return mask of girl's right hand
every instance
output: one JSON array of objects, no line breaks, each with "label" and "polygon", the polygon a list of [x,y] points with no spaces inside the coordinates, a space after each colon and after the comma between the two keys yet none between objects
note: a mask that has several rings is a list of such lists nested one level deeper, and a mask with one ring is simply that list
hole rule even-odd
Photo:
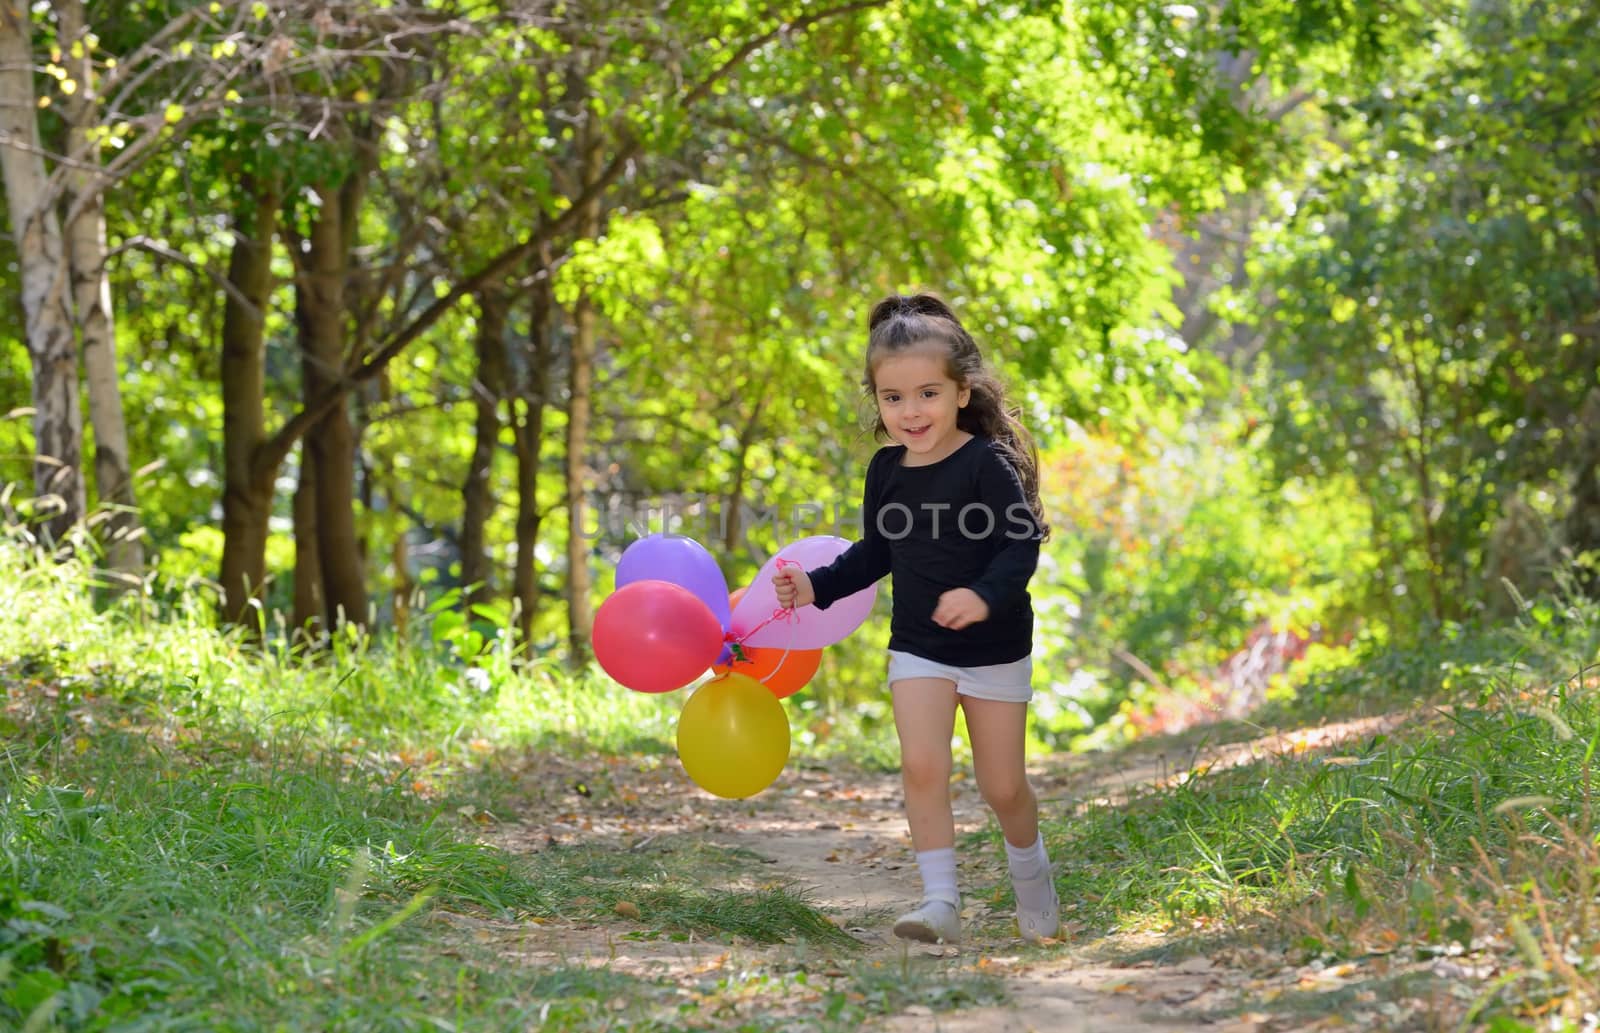
[{"label": "girl's right hand", "polygon": [[794,566],[781,569],[773,575],[773,584],[778,601],[785,609],[793,609],[813,603],[816,597],[810,579],[803,569]]}]

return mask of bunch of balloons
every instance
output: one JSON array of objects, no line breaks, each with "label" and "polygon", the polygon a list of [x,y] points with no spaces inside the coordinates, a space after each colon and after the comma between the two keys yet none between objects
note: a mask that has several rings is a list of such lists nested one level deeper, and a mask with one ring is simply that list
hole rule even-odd
[{"label": "bunch of balloons", "polygon": [[748,798],[773,783],[788,759],[790,732],[782,701],[805,686],[818,669],[822,648],[848,636],[869,615],[877,593],[875,585],[820,610],[811,605],[789,611],[778,604],[771,578],[780,566],[793,564],[809,570],[829,563],[850,545],[834,536],[811,536],[786,546],[764,564],[749,587],[730,593],[716,561],[700,543],[682,535],[654,534],[635,541],[623,554],[616,569],[616,588],[596,613],[592,643],[597,661],[608,674],[625,687],[644,693],[670,692],[686,686],[712,668],[715,675],[696,689],[680,713],[677,737],[680,758],[690,778],[704,790],[725,798]]}]

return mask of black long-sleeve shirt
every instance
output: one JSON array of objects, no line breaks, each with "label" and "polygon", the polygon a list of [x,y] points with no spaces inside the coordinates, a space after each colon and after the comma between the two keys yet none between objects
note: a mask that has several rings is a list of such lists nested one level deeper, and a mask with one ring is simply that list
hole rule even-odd
[{"label": "black long-sleeve shirt", "polygon": [[[1033,615],[1027,584],[1037,565],[1042,529],[1028,506],[1017,472],[988,438],[973,437],[944,460],[925,466],[904,466],[905,446],[880,448],[869,464],[863,498],[863,536],[829,565],[808,572],[820,609],[869,586],[887,574],[892,574],[893,605],[889,648],[960,668],[1014,662],[1031,654]],[[989,618],[959,631],[935,625],[931,617],[943,592],[964,587],[976,592],[989,607]]]}]

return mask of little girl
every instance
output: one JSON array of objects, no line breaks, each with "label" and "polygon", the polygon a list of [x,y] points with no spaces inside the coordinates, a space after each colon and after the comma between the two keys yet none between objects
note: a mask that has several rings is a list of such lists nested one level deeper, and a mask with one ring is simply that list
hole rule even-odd
[{"label": "little girl", "polygon": [[1047,531],[1039,498],[1036,457],[1030,437],[1007,407],[1002,386],[986,366],[972,337],[942,300],[923,294],[887,297],[871,311],[864,383],[877,408],[876,435],[895,442],[879,450],[868,465],[863,502],[863,537],[828,566],[808,571],[786,568],[773,577],[781,605],[825,607],[893,573],[893,608],[887,671],[899,739],[907,819],[924,888],[922,903],[895,923],[896,936],[927,942],[956,942],[961,937],[950,785],[955,709],[964,710],[979,789],[1002,827],[1017,903],[1019,932],[1030,942],[1054,936],[1059,929],[1059,902],[1038,825],[1038,806],[1024,767],[1026,707],[1031,697],[1032,609],[1027,587]]}]

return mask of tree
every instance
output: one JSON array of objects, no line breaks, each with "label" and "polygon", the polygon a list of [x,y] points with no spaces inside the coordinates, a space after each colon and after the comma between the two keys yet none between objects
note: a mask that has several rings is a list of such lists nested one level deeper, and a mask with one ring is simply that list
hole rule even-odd
[{"label": "tree", "polygon": [[[219,327],[223,465],[221,577],[229,619],[254,623],[279,475],[299,446],[302,617],[365,617],[379,562],[410,534],[452,538],[468,583],[489,584],[489,559],[514,535],[524,638],[532,643],[540,599],[567,592],[566,613],[544,624],[581,654],[593,597],[589,566],[624,543],[608,531],[587,542],[583,507],[663,492],[723,499],[731,575],[775,533],[771,509],[830,497],[870,442],[837,429],[855,414],[862,308],[884,291],[927,284],[950,294],[1036,412],[1138,423],[1197,391],[1196,362],[1171,337],[1170,254],[1145,231],[1155,211],[1201,211],[1241,184],[1258,112],[1222,97],[1230,121],[1196,135],[1190,128],[1222,94],[1212,87],[1228,26],[1186,24],[1161,5],[989,6],[864,2],[748,10],[707,3],[679,5],[667,19],[636,5],[458,7],[248,4],[236,55],[262,85],[226,94],[198,126],[185,104],[182,143],[117,199],[157,209],[172,242],[145,239],[139,261],[176,261],[215,280],[209,292],[184,279],[149,286],[195,326]],[[140,311],[128,337],[147,363],[168,328]],[[1265,54],[1263,32],[1291,15],[1272,3],[1241,39]],[[534,556],[541,531],[551,538],[544,584]],[[493,501],[514,478],[516,516]],[[225,213],[234,239],[218,241],[218,213]],[[1115,93],[1129,102],[1108,115],[1102,100]],[[225,44],[197,19],[195,38]],[[269,428],[268,402],[287,415]]]},{"label": "tree", "polygon": [[281,187],[273,173],[265,168],[239,174],[233,199],[235,211],[230,221],[233,241],[228,265],[220,345],[220,386],[223,402],[223,549],[219,577],[225,618],[233,623],[255,628],[252,610],[266,583],[266,545],[278,464],[262,461],[261,451],[267,443],[265,408],[265,320],[270,302],[272,281],[271,258],[281,200]]},{"label": "tree", "polygon": [[554,345],[553,315],[555,307],[550,280],[554,263],[549,246],[542,247],[533,265],[540,271],[531,278],[528,330],[522,355],[523,372],[511,402],[510,422],[513,432],[516,462],[515,559],[512,590],[518,607],[518,638],[527,650],[533,650],[534,626],[541,601],[534,558],[543,516],[538,493],[546,407],[550,403]]},{"label": "tree", "polygon": [[108,567],[135,580],[143,571],[142,529],[135,498],[127,433],[120,390],[102,188],[91,171],[100,165],[101,143],[106,137],[99,105],[94,59],[95,37],[89,32],[82,0],[55,0],[60,46],[65,53],[66,80],[76,83],[66,102],[68,172],[64,202],[69,213],[65,233],[69,276],[87,379],[90,423],[93,428],[95,480],[102,505],[109,507],[103,535],[108,544]]},{"label": "tree", "polygon": [[35,440],[34,481],[40,507],[50,514],[44,525],[52,540],[63,541],[86,514],[85,490],[81,470],[82,419],[78,404],[77,356],[66,272],[66,253],[37,120],[38,105],[33,85],[32,30],[28,13],[18,0],[0,0],[0,115],[0,163],[3,167],[8,208],[22,270],[22,299],[26,322],[26,339],[33,372],[32,389]]},{"label": "tree", "polygon": [[[1329,98],[1325,106],[1345,143],[1343,152],[1323,157],[1257,262],[1273,286],[1269,343],[1282,387],[1273,440],[1286,470],[1353,473],[1370,500],[1375,536],[1389,558],[1376,590],[1434,622],[1459,617],[1502,587],[1479,576],[1490,530],[1517,494],[1569,499],[1567,513],[1545,512],[1551,524],[1566,523],[1577,550],[1588,550],[1585,475],[1596,459],[1578,418],[1600,365],[1600,226],[1593,200],[1599,187],[1593,98],[1600,94],[1594,13],[1583,8],[1461,3],[1446,9],[1427,46],[1396,50],[1372,92]],[[1574,70],[1556,83],[1543,70],[1554,66]]]},{"label": "tree", "polygon": [[[104,195],[195,125],[219,111],[248,65],[240,57],[252,13],[199,3],[179,5],[177,11],[136,9],[108,19],[121,52],[105,53],[80,0],[53,1],[54,31],[47,61],[36,60],[33,26],[21,5],[9,0],[0,9],[0,64],[6,107],[0,163],[5,165],[7,196],[21,266],[28,347],[34,363],[35,490],[53,501],[47,528],[58,539],[85,516],[87,504],[81,466],[83,423],[77,400],[77,353],[80,342],[88,373],[90,411],[96,437],[96,477],[100,498],[111,507],[106,524],[112,568],[134,574],[142,562],[115,352],[115,330],[105,237]],[[52,110],[57,94],[64,99],[63,145],[52,149],[40,128],[39,112]],[[32,73],[42,64],[55,90],[36,97]],[[107,144],[115,146],[115,158],[103,163],[100,155]]]},{"label": "tree", "polygon": [[475,413],[473,447],[462,492],[461,580],[468,588],[463,602],[469,607],[488,602],[492,594],[491,567],[485,532],[492,501],[491,476],[501,430],[500,406],[507,396],[507,316],[510,302],[506,291],[489,289],[477,293],[478,322],[474,338],[477,371],[470,388]]}]

